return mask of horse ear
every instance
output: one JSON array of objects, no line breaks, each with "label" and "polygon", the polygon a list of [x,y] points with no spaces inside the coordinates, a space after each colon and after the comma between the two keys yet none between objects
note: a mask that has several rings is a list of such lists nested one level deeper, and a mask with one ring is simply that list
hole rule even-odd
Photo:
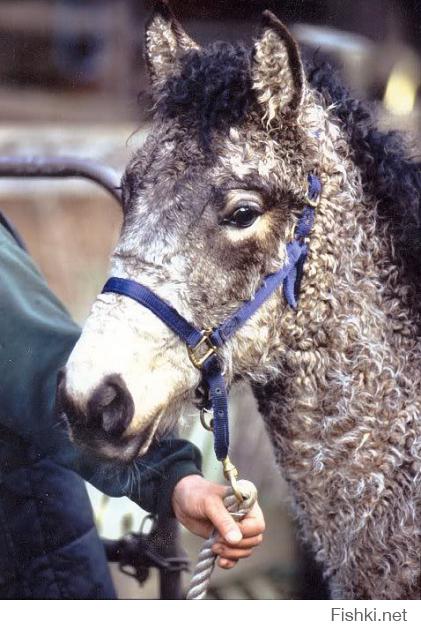
[{"label": "horse ear", "polygon": [[257,99],[265,109],[264,120],[266,124],[270,125],[272,121],[281,115],[295,115],[302,102],[304,91],[304,71],[298,47],[291,34],[281,21],[270,11],[264,11],[262,17],[261,34],[255,43],[252,70],[253,89],[257,92]]},{"label": "horse ear", "polygon": [[162,84],[173,70],[178,57],[189,50],[199,48],[197,44],[189,37],[174,16],[166,1],[160,0],[155,4],[153,13],[146,26],[145,35],[145,52],[147,65],[153,85]]}]

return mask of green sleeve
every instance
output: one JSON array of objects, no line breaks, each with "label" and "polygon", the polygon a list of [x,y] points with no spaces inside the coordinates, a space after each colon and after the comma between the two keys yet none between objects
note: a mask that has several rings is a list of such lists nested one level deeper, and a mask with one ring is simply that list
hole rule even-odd
[{"label": "green sleeve", "polygon": [[198,449],[187,441],[169,437],[154,445],[147,454],[128,466],[94,459],[81,451],[69,440],[66,429],[55,415],[55,395],[57,372],[65,363],[80,334],[80,330],[59,301],[52,293],[31,259],[15,242],[6,230],[0,226],[0,424],[24,439],[39,456],[48,455],[63,465],[73,469],[103,492],[111,496],[127,496],[149,512],[171,513],[171,497],[174,486],[183,477],[192,474],[200,474],[201,458]]}]

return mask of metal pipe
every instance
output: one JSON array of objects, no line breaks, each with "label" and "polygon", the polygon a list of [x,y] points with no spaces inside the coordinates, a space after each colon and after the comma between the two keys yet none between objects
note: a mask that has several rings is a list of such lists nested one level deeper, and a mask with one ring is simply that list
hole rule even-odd
[{"label": "metal pipe", "polygon": [[96,161],[73,157],[47,157],[23,156],[21,157],[0,157],[0,177],[63,178],[81,178],[88,179],[98,184],[107,190],[121,206],[120,176],[113,168],[101,164]]},{"label": "metal pipe", "polygon": [[[178,527],[178,523],[175,518],[168,516],[162,516],[158,518],[155,536],[155,544],[164,557],[179,557],[183,555],[179,545]],[[167,600],[178,600],[184,598],[183,593],[181,575],[181,571],[173,570],[160,569],[160,599]]]}]

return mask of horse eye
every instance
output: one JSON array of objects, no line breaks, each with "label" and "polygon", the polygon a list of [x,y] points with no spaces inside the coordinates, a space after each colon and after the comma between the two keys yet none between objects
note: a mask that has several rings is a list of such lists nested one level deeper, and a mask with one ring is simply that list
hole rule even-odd
[{"label": "horse eye", "polygon": [[237,207],[233,213],[226,219],[225,219],[224,223],[234,226],[238,228],[247,228],[254,224],[257,219],[262,214],[259,208],[253,205],[244,204]]}]

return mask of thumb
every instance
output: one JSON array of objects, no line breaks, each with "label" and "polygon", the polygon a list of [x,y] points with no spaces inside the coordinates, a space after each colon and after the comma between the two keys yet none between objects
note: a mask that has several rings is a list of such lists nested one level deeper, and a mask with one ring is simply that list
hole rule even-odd
[{"label": "thumb", "polygon": [[238,525],[225,507],[221,498],[219,497],[212,497],[212,500],[208,502],[207,509],[207,516],[211,521],[220,534],[228,543],[233,544],[238,543],[243,537],[240,529]]}]

